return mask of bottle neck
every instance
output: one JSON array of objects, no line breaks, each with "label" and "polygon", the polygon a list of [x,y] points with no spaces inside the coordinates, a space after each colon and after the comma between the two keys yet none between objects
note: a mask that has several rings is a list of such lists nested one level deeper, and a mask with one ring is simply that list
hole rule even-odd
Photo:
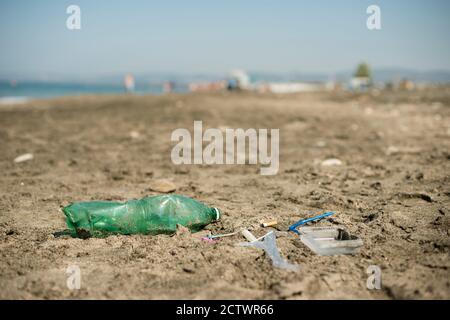
[{"label": "bottle neck", "polygon": [[218,208],[212,207],[214,208],[211,208],[215,221],[219,220],[220,218],[220,212]]}]

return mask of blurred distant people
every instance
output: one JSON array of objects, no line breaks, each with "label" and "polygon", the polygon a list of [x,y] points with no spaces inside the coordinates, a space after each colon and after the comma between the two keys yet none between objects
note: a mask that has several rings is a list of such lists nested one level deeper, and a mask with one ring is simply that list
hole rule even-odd
[{"label": "blurred distant people", "polygon": [[211,92],[223,90],[227,88],[227,82],[225,81],[215,81],[211,82],[193,82],[189,83],[189,90],[192,92]]},{"label": "blurred distant people", "polygon": [[234,91],[238,89],[238,83],[236,79],[229,79],[227,85],[227,90],[230,91]]},{"label": "blurred distant people", "polygon": [[412,81],[408,79],[402,79],[399,84],[399,86],[398,84],[399,90],[407,91],[411,91],[415,89],[415,83]]},{"label": "blurred distant people", "polygon": [[250,78],[246,72],[242,70],[238,69],[231,71],[231,78],[235,80],[236,81],[236,85],[238,89],[249,89],[250,87]]},{"label": "blurred distant people", "polygon": [[166,94],[173,92],[174,86],[174,82],[170,81],[168,81],[163,84],[163,92]]},{"label": "blurred distant people", "polygon": [[134,77],[130,74],[127,74],[124,78],[123,82],[125,91],[128,93],[130,93],[134,92],[135,86],[135,81]]}]

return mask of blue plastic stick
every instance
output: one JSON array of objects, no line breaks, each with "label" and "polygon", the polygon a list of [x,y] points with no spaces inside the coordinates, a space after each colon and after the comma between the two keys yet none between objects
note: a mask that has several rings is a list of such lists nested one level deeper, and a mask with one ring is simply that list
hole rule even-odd
[{"label": "blue plastic stick", "polygon": [[301,220],[297,222],[289,227],[289,231],[292,231],[300,235],[300,233],[296,228],[301,225],[305,224],[312,221],[319,220],[325,218],[334,214],[334,212],[326,212],[326,213],[310,218]]}]

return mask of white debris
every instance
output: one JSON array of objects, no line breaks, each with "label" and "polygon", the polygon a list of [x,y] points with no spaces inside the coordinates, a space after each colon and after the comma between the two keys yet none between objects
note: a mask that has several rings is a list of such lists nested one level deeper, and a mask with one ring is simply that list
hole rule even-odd
[{"label": "white debris", "polygon": [[131,131],[130,133],[130,137],[134,139],[136,139],[140,137],[140,133],[137,131]]},{"label": "white debris", "polygon": [[417,147],[403,147],[389,146],[386,151],[387,156],[388,155],[405,154],[418,154],[422,152],[422,149]]},{"label": "white debris", "polygon": [[323,148],[327,146],[327,143],[325,141],[321,140],[319,140],[318,142],[317,140],[316,146],[320,148]]},{"label": "white debris", "polygon": [[327,159],[323,161],[322,161],[321,165],[324,166],[339,166],[343,164],[341,160],[334,158],[330,158],[332,159]]},{"label": "white debris", "polygon": [[246,229],[242,229],[241,232],[242,235],[250,242],[257,241],[257,239],[250,231]]},{"label": "white debris", "polygon": [[389,146],[386,151],[386,154],[389,155],[395,154],[399,153],[399,148],[394,146]]},{"label": "white debris", "polygon": [[366,115],[372,115],[374,111],[371,107],[368,107],[364,109],[364,111]]},{"label": "white debris", "polygon": [[19,163],[31,160],[34,158],[33,154],[29,153],[25,153],[27,154],[23,154],[15,158],[14,161],[15,163]]}]

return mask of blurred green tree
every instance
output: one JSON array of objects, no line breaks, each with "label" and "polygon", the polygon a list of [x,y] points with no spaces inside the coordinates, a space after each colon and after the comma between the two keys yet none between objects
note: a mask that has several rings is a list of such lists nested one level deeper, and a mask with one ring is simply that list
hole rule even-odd
[{"label": "blurred green tree", "polygon": [[371,71],[369,65],[366,63],[360,63],[357,68],[356,73],[355,71],[354,77],[363,78],[367,78],[371,79],[372,77]]}]

